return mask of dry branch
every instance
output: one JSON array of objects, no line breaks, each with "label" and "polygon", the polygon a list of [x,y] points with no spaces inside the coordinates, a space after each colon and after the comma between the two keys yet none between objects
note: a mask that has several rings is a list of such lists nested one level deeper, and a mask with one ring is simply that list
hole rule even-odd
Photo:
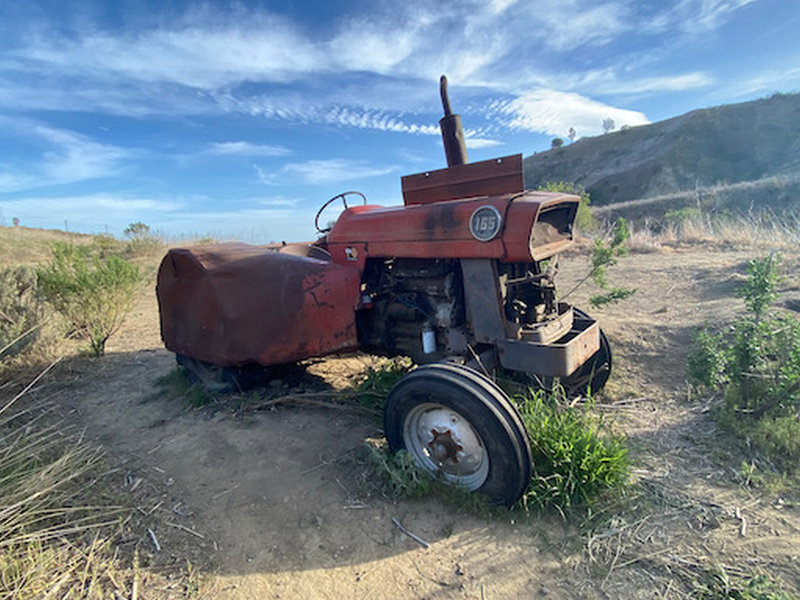
[{"label": "dry branch", "polygon": [[297,404],[341,410],[357,412],[372,415],[379,415],[379,411],[365,407],[349,404],[340,404],[333,402],[316,399],[319,398],[330,398],[353,399],[358,395],[350,392],[344,393],[318,392],[310,392],[301,394],[293,394],[271,399],[260,403],[246,405],[242,408],[242,412],[255,412],[261,410],[272,408],[280,404]]}]

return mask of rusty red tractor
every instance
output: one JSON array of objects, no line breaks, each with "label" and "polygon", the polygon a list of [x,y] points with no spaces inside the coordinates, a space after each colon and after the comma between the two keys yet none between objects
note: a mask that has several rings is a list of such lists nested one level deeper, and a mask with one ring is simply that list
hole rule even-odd
[{"label": "rusty red tractor", "polygon": [[[610,348],[596,321],[556,297],[557,254],[573,244],[573,226],[580,199],[576,195],[524,190],[521,154],[468,164],[460,116],[451,113],[445,77],[440,86],[445,115],[440,122],[448,167],[402,178],[403,207],[371,206],[360,192],[344,192],[323,203],[314,222],[321,236],[313,243],[272,245],[220,244],[171,249],[161,263],[157,285],[162,337],[167,348],[200,380],[232,386],[267,367],[358,350],[389,356],[408,355],[418,365],[395,385],[384,404],[384,429],[391,451],[406,450],[421,467],[450,483],[484,493],[494,501],[511,505],[525,492],[531,472],[531,452],[525,428],[512,401],[488,375],[498,371],[525,374],[544,384],[557,378],[568,390],[600,390],[612,369]],[[335,203],[344,209],[330,228],[319,227],[324,210]]]}]

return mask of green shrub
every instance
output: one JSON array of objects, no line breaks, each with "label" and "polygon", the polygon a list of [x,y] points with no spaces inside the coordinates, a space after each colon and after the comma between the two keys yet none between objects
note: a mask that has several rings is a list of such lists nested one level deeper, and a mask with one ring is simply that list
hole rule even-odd
[{"label": "green shrub", "polygon": [[420,497],[429,493],[433,487],[434,479],[427,471],[417,464],[411,455],[405,449],[395,453],[389,452],[388,447],[377,447],[367,443],[368,459],[376,470],[390,495],[394,497]]},{"label": "green shrub", "polygon": [[40,307],[36,293],[36,273],[33,268],[25,266],[7,267],[0,269],[0,359],[7,358],[20,352],[36,339],[41,315]]},{"label": "green shrub", "polygon": [[737,296],[743,299],[747,307],[753,314],[756,319],[760,318],[767,308],[771,306],[778,297],[777,288],[782,279],[778,269],[782,259],[781,254],[771,254],[763,258],[751,260],[747,265],[748,277],[746,283],[737,291]]},{"label": "green shrub", "polygon": [[106,258],[114,255],[121,256],[124,251],[124,244],[109,234],[97,234],[92,238],[91,245],[91,251],[102,258]]},{"label": "green shrub", "polygon": [[150,227],[141,221],[129,224],[124,231],[125,236],[129,238],[126,249],[128,255],[133,256],[137,256],[146,255],[163,248],[164,244],[163,240],[157,235],[151,232]]},{"label": "green shrub", "polygon": [[92,352],[98,357],[104,354],[106,340],[117,331],[127,313],[131,309],[135,289],[139,281],[138,267],[117,256],[102,257],[91,254],[88,247],[65,243],[55,243],[52,248],[53,258],[48,265],[37,270],[37,275],[39,290],[44,299],[59,313],[64,316],[75,335],[89,340]]},{"label": "green shrub", "polygon": [[750,312],[725,332],[716,334],[705,331],[698,332],[687,361],[687,370],[691,383],[720,393],[725,400],[715,417],[722,428],[749,441],[751,447],[767,456],[786,472],[797,471],[800,452],[800,318],[770,308],[777,296],[776,290],[779,280],[780,255],[771,255],[748,263],[748,278],[737,294],[745,303]]},{"label": "green shrub", "polygon": [[362,380],[354,387],[354,392],[361,404],[368,407],[382,410],[386,398],[394,386],[411,368],[411,361],[405,358],[396,358],[394,359],[383,359],[373,366],[368,366]]},{"label": "green shrub", "polygon": [[708,571],[704,575],[703,580],[696,584],[693,596],[702,600],[797,600],[795,595],[783,591],[767,576],[762,574],[749,577],[732,577],[720,565]]},{"label": "green shrub", "polygon": [[589,303],[596,308],[628,298],[636,292],[636,288],[611,287],[607,282],[606,275],[608,267],[616,265],[618,257],[626,256],[628,252],[627,242],[630,237],[630,231],[627,222],[624,218],[619,217],[614,224],[611,242],[607,244],[602,238],[596,238],[591,257],[591,270],[589,275],[597,287],[605,291],[603,293],[590,296]]},{"label": "green shrub", "polygon": [[667,223],[680,225],[686,221],[699,219],[702,215],[702,211],[700,209],[693,207],[686,207],[679,209],[668,209],[664,215],[664,219]]},{"label": "green shrub", "polygon": [[521,501],[525,505],[532,505],[542,507],[552,506],[563,512],[579,506],[590,506],[603,495],[624,488],[628,478],[629,464],[627,447],[622,437],[611,432],[604,420],[583,409],[571,407],[564,408],[559,406],[556,395],[548,396],[540,390],[532,391],[519,400],[521,416],[531,443],[533,468],[531,481]]},{"label": "green shrub", "polygon": [[687,371],[690,381],[697,385],[710,389],[717,389],[729,380],[726,373],[728,358],[722,336],[711,334],[707,329],[700,329],[694,336],[691,349],[687,358]]}]

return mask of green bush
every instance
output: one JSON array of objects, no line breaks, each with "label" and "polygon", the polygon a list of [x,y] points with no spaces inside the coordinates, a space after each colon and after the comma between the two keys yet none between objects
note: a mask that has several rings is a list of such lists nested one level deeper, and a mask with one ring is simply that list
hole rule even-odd
[{"label": "green bush", "polygon": [[796,600],[796,596],[780,589],[776,583],[767,576],[762,574],[749,577],[732,577],[721,566],[717,566],[712,570],[707,571],[702,581],[697,583],[693,596],[702,600]]},{"label": "green bush", "polygon": [[124,231],[125,236],[129,238],[126,249],[129,256],[135,256],[145,255],[161,249],[164,245],[163,240],[158,236],[152,233],[149,226],[142,222],[135,222],[128,225]]},{"label": "green bush", "polygon": [[40,307],[36,293],[36,273],[33,268],[25,266],[7,267],[0,269],[0,359],[7,358],[20,352],[36,339],[41,315]]},{"label": "green bush", "polygon": [[48,265],[37,270],[37,275],[39,290],[44,299],[59,313],[64,316],[75,334],[89,340],[92,352],[98,357],[104,354],[106,340],[117,331],[127,313],[131,309],[135,289],[139,281],[138,267],[117,256],[102,257],[98,255],[92,255],[88,247],[65,243],[55,243],[52,248],[53,259]]},{"label": "green bush", "polygon": [[668,209],[664,215],[664,219],[667,223],[680,225],[686,221],[695,220],[702,217],[702,212],[700,209],[693,207],[686,207],[679,209]]},{"label": "green bush", "polygon": [[417,464],[412,456],[405,449],[395,453],[390,453],[387,447],[376,447],[367,443],[367,457],[378,473],[389,494],[394,497],[420,497],[426,495],[433,489],[434,479],[424,468]]},{"label": "green bush", "polygon": [[97,234],[92,238],[91,245],[91,252],[97,254],[102,258],[106,258],[113,255],[121,256],[123,254],[125,247],[124,243],[118,240],[111,235],[107,234]]},{"label": "green bush", "polygon": [[800,454],[800,339],[800,319],[786,312],[779,312],[771,307],[776,298],[779,276],[780,255],[772,255],[748,262],[748,279],[737,293],[749,310],[749,314],[723,333],[712,333],[705,330],[698,333],[686,363],[690,382],[702,388],[720,393],[724,401],[716,416],[721,428],[749,441],[751,447],[765,455],[787,473],[797,471]]},{"label": "green bush", "polygon": [[750,261],[747,266],[748,278],[745,284],[739,290],[736,296],[743,299],[747,307],[757,320],[764,314],[765,310],[771,306],[778,297],[777,287],[782,280],[778,270],[782,258],[780,254],[772,254],[760,259],[755,259]]},{"label": "green bush", "polygon": [[602,238],[596,238],[591,257],[591,270],[589,275],[597,287],[605,292],[590,297],[589,301],[592,306],[596,308],[628,298],[636,292],[636,288],[611,287],[607,282],[606,275],[608,267],[616,265],[618,257],[626,256],[628,252],[627,242],[630,237],[630,232],[627,222],[624,218],[619,217],[614,224],[611,243],[606,243]]},{"label": "green bush", "polygon": [[691,349],[687,359],[687,371],[690,381],[704,388],[715,389],[719,388],[729,380],[726,372],[728,359],[723,345],[724,341],[722,335],[715,335],[704,329],[700,329],[694,336]]},{"label": "green bush", "polygon": [[354,388],[354,392],[361,404],[367,407],[382,410],[386,398],[394,386],[402,377],[408,373],[411,367],[411,362],[406,358],[395,358],[393,359],[382,359],[377,364],[368,366],[361,381]]},{"label": "green bush", "polygon": [[605,494],[624,488],[628,479],[629,463],[627,447],[622,437],[613,433],[603,419],[586,410],[572,407],[560,407],[556,395],[547,395],[540,390],[532,391],[519,400],[521,416],[531,442],[533,469],[530,483],[521,501],[525,505],[532,505],[542,507],[552,506],[563,512],[579,506],[590,506]]}]

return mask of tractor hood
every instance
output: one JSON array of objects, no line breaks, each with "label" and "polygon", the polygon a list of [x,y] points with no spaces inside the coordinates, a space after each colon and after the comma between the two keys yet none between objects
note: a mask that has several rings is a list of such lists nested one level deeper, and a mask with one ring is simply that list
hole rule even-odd
[{"label": "tractor hood", "polygon": [[573,242],[573,224],[580,199],[576,196],[540,191],[527,191],[522,193],[475,197],[464,200],[446,200],[429,203],[384,208],[375,206],[352,207],[344,211],[327,237],[327,247],[335,262],[344,262],[349,254],[347,249],[357,246],[366,248],[370,257],[388,257],[493,258],[508,262],[526,262],[542,260],[565,249]]}]

